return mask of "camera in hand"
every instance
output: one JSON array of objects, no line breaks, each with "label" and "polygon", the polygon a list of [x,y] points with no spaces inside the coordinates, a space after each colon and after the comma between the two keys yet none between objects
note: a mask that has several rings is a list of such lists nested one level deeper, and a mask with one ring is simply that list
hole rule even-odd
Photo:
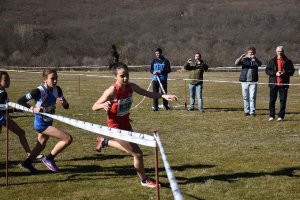
[{"label": "camera in hand", "polygon": [[190,62],[190,66],[196,66],[196,60],[195,59],[191,59]]}]

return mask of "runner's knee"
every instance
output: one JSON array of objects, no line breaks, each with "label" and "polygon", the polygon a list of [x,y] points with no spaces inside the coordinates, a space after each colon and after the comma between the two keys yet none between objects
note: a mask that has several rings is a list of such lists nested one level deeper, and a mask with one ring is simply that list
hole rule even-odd
[{"label": "runner's knee", "polygon": [[72,143],[73,139],[71,135],[68,135],[66,139],[65,140],[66,144],[69,145]]},{"label": "runner's knee", "polygon": [[142,158],[143,156],[143,152],[139,149],[135,150],[132,152],[132,154],[133,156],[138,158]]}]

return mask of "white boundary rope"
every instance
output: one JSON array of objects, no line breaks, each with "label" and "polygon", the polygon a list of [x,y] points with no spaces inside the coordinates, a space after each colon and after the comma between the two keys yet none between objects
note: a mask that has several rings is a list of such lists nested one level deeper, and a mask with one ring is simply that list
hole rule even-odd
[{"label": "white boundary rope", "polygon": [[[145,99],[147,97],[144,96],[142,100],[136,105],[131,109],[133,109],[137,108]],[[148,92],[153,81],[153,79],[152,79],[147,89]]]},{"label": "white boundary rope", "polygon": [[[113,76],[100,75],[86,74],[79,73],[73,74],[64,73],[60,73],[60,74],[70,76],[74,75],[77,76],[97,77],[102,78],[113,78]],[[208,80],[206,79],[201,81],[205,82],[209,82],[222,83],[238,83],[240,84],[242,82],[236,81],[218,80]],[[9,71],[19,72],[26,73],[39,73],[41,72],[37,72],[22,70],[6,70]],[[175,79],[177,78],[171,79],[169,77],[168,81],[189,80],[200,80],[198,79]],[[136,80],[150,80],[153,78],[132,78],[132,77],[129,79]],[[273,83],[256,82],[256,84],[261,85],[268,85]],[[300,83],[293,84],[289,83],[291,84],[281,84],[283,85],[300,86]],[[300,74],[300,70],[299,68],[299,72]],[[276,84],[275,82],[274,84]]]},{"label": "white boundary rope", "polygon": [[184,200],[183,196],[182,195],[178,185],[176,181],[176,179],[173,174],[171,170],[171,168],[167,159],[164,149],[160,140],[160,138],[158,134],[156,136],[154,133],[154,138],[155,138],[160,150],[162,158],[167,175],[172,191],[174,199],[177,200]]},{"label": "white boundary rope", "polygon": [[[50,114],[46,113],[37,113],[35,114],[40,114],[57,120],[73,126],[79,128],[92,132],[114,138],[138,144],[151,147],[155,147],[156,146],[156,142],[153,136],[136,132],[126,131],[114,128],[110,128],[106,126],[99,125],[83,121],[69,118],[63,116]],[[33,113],[33,111],[21,105],[11,102],[9,102],[8,105],[14,108],[25,111]]]},{"label": "white boundary rope", "polygon": [[166,93],[163,87],[159,77],[160,76],[156,75],[158,77],[156,77],[159,83],[161,89],[163,93],[163,94],[167,94]]},{"label": "white boundary rope", "polygon": [[[223,83],[235,83],[240,84],[244,82],[237,81],[233,81],[219,80],[209,80],[193,79],[182,79],[182,80],[186,81],[185,80],[189,81],[193,80],[207,82]],[[278,83],[266,83],[254,82],[255,84],[262,85],[275,85]],[[295,85],[299,86],[300,84],[300,83],[298,84],[280,84],[283,85]]]}]

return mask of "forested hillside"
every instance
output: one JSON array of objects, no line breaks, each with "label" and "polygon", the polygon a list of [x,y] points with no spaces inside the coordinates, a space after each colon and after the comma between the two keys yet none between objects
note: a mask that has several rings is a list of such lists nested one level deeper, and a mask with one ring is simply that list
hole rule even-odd
[{"label": "forested hillside", "polygon": [[121,60],[131,65],[150,64],[154,55],[153,51],[158,47],[163,48],[163,53],[170,61],[172,65],[181,65],[197,51],[201,52],[205,61],[211,66],[231,66],[236,58],[243,53],[247,46],[254,45],[257,49],[257,55],[265,64],[267,60],[274,56],[276,46],[281,45],[285,47],[287,55],[296,63],[300,63],[300,0],[256,0],[250,1],[228,0],[128,0],[75,0],[69,1],[53,0],[49,1],[33,0],[0,0],[0,65],[39,66],[69,66],[92,65],[106,65],[111,45],[115,43],[121,56]]}]

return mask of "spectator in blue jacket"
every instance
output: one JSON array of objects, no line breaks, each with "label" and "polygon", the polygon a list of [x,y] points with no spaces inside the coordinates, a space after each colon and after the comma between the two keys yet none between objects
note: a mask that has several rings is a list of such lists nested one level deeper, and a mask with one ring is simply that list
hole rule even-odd
[{"label": "spectator in blue jacket", "polygon": [[256,114],[256,96],[257,92],[258,72],[258,67],[262,65],[262,62],[255,56],[256,52],[256,51],[255,47],[248,47],[247,49],[247,53],[242,55],[235,61],[235,65],[239,66],[243,66],[242,67],[239,80],[241,82],[243,99],[244,103],[244,115],[247,116],[252,115],[250,116],[255,116]]},{"label": "spectator in blue jacket", "polygon": [[[153,92],[155,93],[159,93],[159,89],[160,91],[161,90],[161,93],[167,93],[167,85],[168,73],[172,72],[171,71],[170,63],[162,54],[162,49],[158,48],[157,48],[155,52],[156,58],[152,61],[151,66],[150,72],[151,72],[153,80],[152,84],[153,86]],[[159,110],[158,103],[158,99],[154,99],[153,102],[153,109],[154,111],[158,111]],[[169,110],[168,101],[164,99],[163,100],[163,105],[166,110]],[[160,89],[160,83],[161,83],[163,90],[162,89],[162,88]]]}]

